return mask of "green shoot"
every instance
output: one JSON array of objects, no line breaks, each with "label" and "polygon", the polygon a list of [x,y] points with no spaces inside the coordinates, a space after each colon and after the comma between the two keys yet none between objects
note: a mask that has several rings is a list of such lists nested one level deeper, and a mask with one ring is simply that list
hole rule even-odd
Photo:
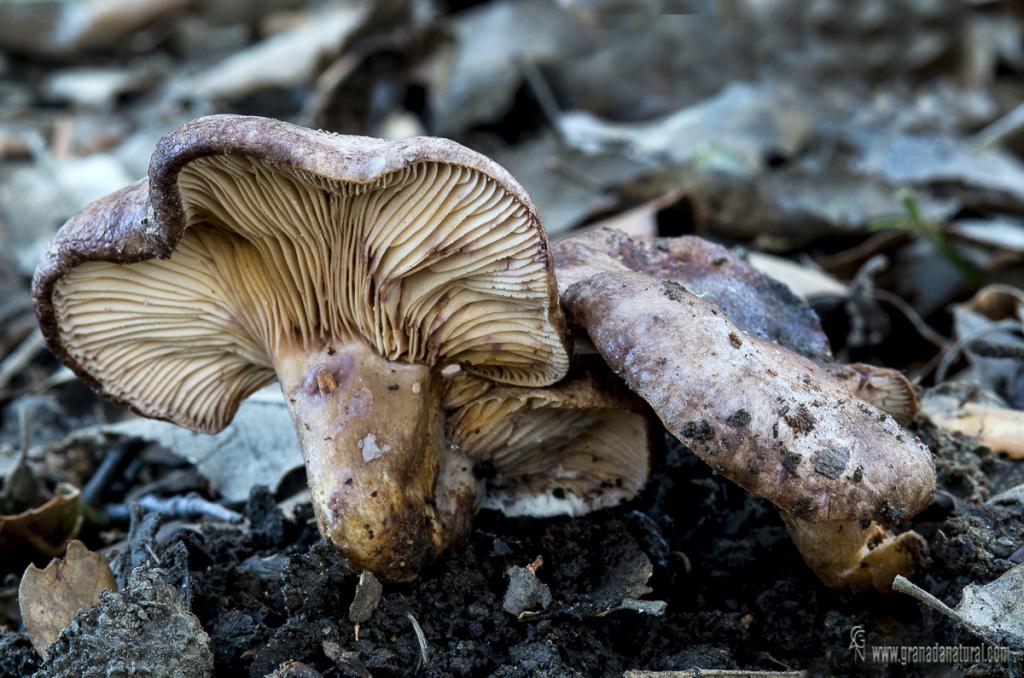
[{"label": "green shoot", "polygon": [[961,256],[946,238],[939,224],[922,216],[918,203],[909,189],[903,188],[897,192],[897,197],[903,210],[903,214],[886,216],[872,220],[869,225],[869,231],[876,232],[886,230],[902,230],[915,237],[923,238],[929,241],[941,255],[953,264],[967,283],[974,287],[980,287],[982,280],[981,274],[975,266]]}]

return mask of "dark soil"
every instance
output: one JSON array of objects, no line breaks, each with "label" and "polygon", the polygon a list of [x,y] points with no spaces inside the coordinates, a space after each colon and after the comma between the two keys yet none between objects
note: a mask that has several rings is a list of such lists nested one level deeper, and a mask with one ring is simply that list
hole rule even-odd
[{"label": "dark soil", "polygon": [[[823,588],[803,565],[772,506],[719,477],[672,439],[644,495],[628,505],[579,519],[527,520],[482,513],[470,542],[409,585],[385,587],[379,607],[356,633],[347,613],[358,580],[317,537],[308,509],[286,521],[266,491],[256,491],[245,510],[251,521],[246,527],[193,530],[167,525],[157,533],[155,519],[137,520],[123,563],[138,564],[152,559],[145,545],[150,543],[165,577],[183,593],[210,636],[217,676],[264,676],[290,660],[288,675],[372,676],[408,676],[418,667],[425,676],[618,676],[628,669],[742,668],[767,670],[806,669],[810,675],[1024,675],[1022,664],[941,667],[864,665],[848,650],[851,626],[864,626],[868,644],[978,644],[982,642],[949,620],[904,596],[839,592]],[[1024,541],[1020,504],[985,506],[987,497],[1024,481],[1024,467],[925,426],[919,431],[935,452],[940,488],[932,505],[913,524],[929,541],[932,565],[913,579],[953,606],[965,584],[989,582],[1012,566]],[[507,611],[508,569],[532,565],[551,594],[551,603],[515,616]],[[0,636],[0,674],[26,675],[38,661],[30,645],[14,633]],[[624,599],[640,597],[650,572],[648,599],[667,602],[663,617],[618,608]],[[423,630],[427,646],[421,650],[410,615]]]}]

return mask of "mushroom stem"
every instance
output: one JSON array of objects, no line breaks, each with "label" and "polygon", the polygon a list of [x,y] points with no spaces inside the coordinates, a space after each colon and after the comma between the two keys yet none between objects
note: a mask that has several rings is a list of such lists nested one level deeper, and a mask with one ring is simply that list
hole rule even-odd
[{"label": "mushroom stem", "polygon": [[788,532],[805,562],[827,586],[834,588],[858,587],[862,589],[875,589],[881,592],[889,592],[896,575],[910,576],[924,560],[926,545],[922,537],[913,530],[896,535],[873,521],[864,529],[858,521],[831,521],[815,523],[781,513]]},{"label": "mushroom stem", "polygon": [[427,366],[387,361],[363,341],[354,340],[309,350],[293,344],[275,355],[275,366],[303,451],[314,508],[322,535],[341,549],[355,570],[369,570],[390,581],[412,580],[421,568],[449,545],[470,522],[456,514],[474,509],[472,470],[468,463],[446,459],[440,415],[441,379]]}]

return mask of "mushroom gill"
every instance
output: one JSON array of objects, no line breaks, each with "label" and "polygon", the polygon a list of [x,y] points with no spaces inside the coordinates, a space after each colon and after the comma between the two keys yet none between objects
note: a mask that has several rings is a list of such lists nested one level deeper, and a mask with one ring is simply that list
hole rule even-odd
[{"label": "mushroom gill", "polygon": [[628,392],[598,360],[576,362],[568,377],[554,386],[539,388],[500,386],[461,372],[448,380],[445,399],[447,438],[469,459],[488,471],[483,506],[500,510],[507,515],[526,515],[540,517],[565,514],[579,515],[618,504],[635,496],[648,479],[653,432],[648,408],[640,400]]},{"label": "mushroom gill", "polygon": [[215,432],[229,421],[241,399],[274,380],[274,358],[293,350],[310,350],[338,340],[362,340],[387,360],[420,364],[457,363],[497,381],[534,385],[553,382],[567,367],[556,335],[543,325],[547,296],[544,259],[538,255],[535,231],[525,208],[479,171],[436,163],[421,163],[361,186],[320,179],[239,155],[200,158],[183,168],[179,181],[189,226],[170,258],[127,265],[87,261],[58,281],[53,300],[69,352],[93,374],[119,374],[117,394],[151,416],[176,419],[184,409],[193,429]]}]

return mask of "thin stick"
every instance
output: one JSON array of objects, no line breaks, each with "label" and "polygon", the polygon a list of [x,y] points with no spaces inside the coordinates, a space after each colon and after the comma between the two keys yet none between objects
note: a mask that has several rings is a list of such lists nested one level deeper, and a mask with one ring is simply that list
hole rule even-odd
[{"label": "thin stick", "polygon": [[524,78],[560,144],[565,144],[560,124],[561,111],[556,99],[546,80],[537,65],[531,60],[519,57],[517,64]]},{"label": "thin stick", "polygon": [[807,672],[801,671],[740,670],[695,668],[682,671],[652,671],[630,670],[625,672],[623,678],[763,678],[805,678]]},{"label": "thin stick", "polygon": [[408,612],[407,616],[411,623],[418,642],[420,653],[420,659],[417,664],[416,673],[422,668],[429,665],[429,656],[427,642],[424,634],[418,622],[412,614]]},{"label": "thin stick", "polygon": [[1012,110],[987,126],[974,135],[970,140],[973,145],[980,150],[999,144],[1024,129],[1024,104],[1020,104]]},{"label": "thin stick", "polygon": [[42,350],[45,344],[40,330],[37,328],[24,339],[0,364],[0,390],[6,387],[12,378],[26,367]]},{"label": "thin stick", "polygon": [[960,337],[953,343],[946,348],[936,370],[935,383],[942,383],[945,379],[948,371],[959,357],[963,350],[976,340],[997,331],[1014,330],[1020,328],[1020,322],[1013,319],[1006,319],[988,324],[964,336]]},{"label": "thin stick", "polygon": [[94,504],[108,484],[112,481],[123,462],[128,455],[134,456],[145,447],[146,443],[143,439],[135,437],[124,441],[116,445],[107,453],[85,485],[82,491],[81,498],[88,504]]}]

